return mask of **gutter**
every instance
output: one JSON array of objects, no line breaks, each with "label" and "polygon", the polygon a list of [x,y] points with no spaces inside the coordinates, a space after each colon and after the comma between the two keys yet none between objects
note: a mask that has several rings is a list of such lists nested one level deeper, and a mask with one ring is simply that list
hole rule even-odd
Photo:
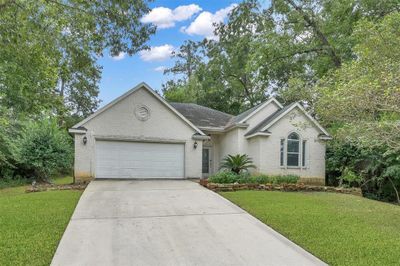
[{"label": "gutter", "polygon": [[235,123],[237,124],[233,124],[226,127],[197,127],[200,129],[206,131],[218,133],[224,133],[236,128],[246,128],[250,125],[246,123]]}]

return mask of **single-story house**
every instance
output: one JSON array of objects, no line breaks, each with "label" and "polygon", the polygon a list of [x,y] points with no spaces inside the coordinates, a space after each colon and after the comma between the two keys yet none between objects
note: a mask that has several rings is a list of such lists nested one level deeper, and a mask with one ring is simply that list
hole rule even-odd
[{"label": "single-story house", "polygon": [[75,136],[75,166],[74,174],[77,182],[90,179],[159,178],[205,178],[219,170],[221,161],[227,154],[246,154],[251,157],[256,168],[251,171],[269,174],[294,174],[300,176],[304,182],[324,184],[325,180],[325,142],[331,138],[327,131],[297,103],[283,106],[274,97],[236,116],[191,103],[169,103],[154,91],[146,83],[141,83],[74,126],[68,131]]}]

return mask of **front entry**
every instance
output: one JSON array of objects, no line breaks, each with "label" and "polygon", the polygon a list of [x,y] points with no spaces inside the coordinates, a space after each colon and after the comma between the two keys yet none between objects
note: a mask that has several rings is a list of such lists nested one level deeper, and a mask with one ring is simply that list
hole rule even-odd
[{"label": "front entry", "polygon": [[202,151],[202,175],[203,177],[207,177],[210,175],[211,171],[211,166],[210,168],[211,162],[211,148],[205,147],[204,147]]}]

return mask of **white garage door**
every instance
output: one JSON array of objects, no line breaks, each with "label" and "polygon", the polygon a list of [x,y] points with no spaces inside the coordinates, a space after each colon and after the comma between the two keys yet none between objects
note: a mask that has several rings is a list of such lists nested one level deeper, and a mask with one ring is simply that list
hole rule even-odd
[{"label": "white garage door", "polygon": [[184,178],[184,144],[145,143],[139,142],[107,141],[96,141],[96,178]]}]

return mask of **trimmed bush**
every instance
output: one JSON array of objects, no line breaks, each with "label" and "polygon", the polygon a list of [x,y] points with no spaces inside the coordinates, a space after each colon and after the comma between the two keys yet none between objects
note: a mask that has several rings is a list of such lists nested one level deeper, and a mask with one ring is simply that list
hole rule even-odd
[{"label": "trimmed bush", "polygon": [[249,173],[238,174],[228,171],[223,171],[215,174],[207,180],[211,183],[228,184],[232,183],[249,184],[293,184],[298,183],[299,177],[295,175],[286,175],[270,176],[263,174],[250,175]]},{"label": "trimmed bush", "polygon": [[214,183],[219,183],[223,184],[230,183],[236,183],[240,179],[240,175],[230,171],[220,171],[222,172],[217,172],[217,173],[208,178],[209,182]]}]

